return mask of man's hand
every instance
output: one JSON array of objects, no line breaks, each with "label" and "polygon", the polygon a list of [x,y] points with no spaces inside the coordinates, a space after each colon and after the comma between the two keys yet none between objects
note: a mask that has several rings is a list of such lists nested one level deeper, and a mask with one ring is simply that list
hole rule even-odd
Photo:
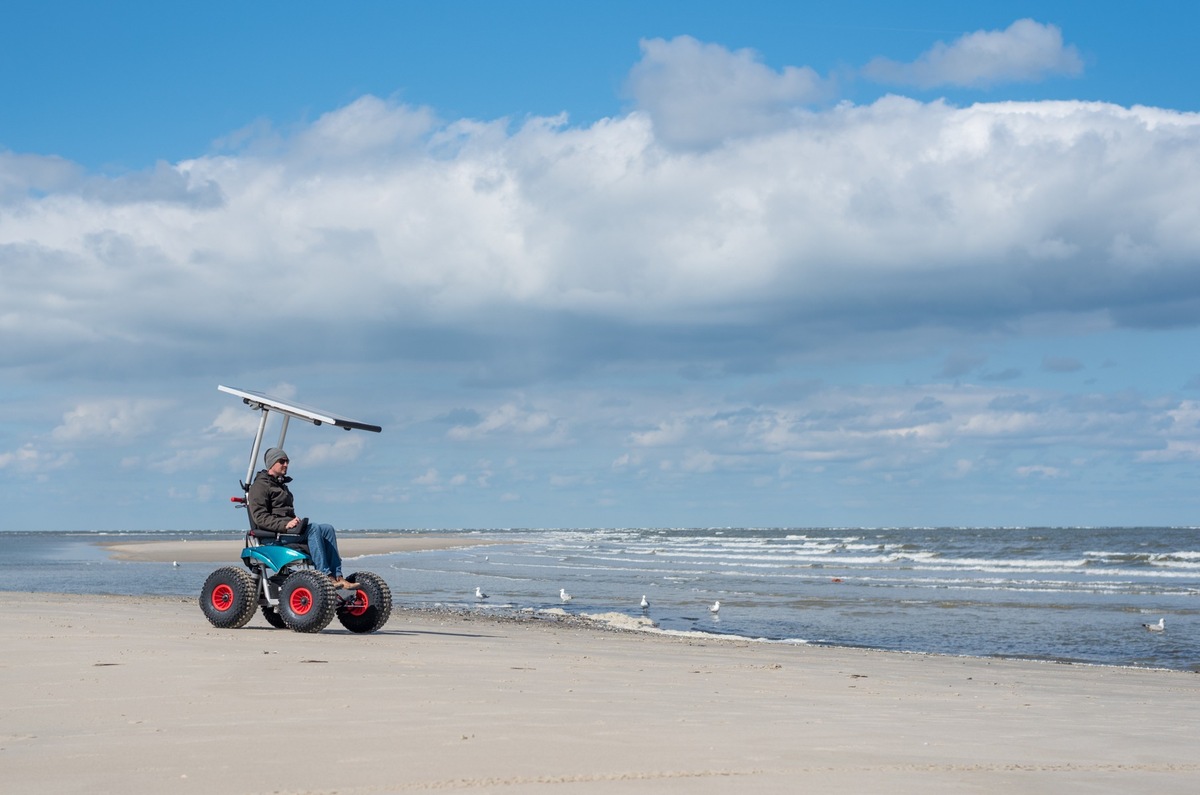
[{"label": "man's hand", "polygon": [[285,527],[285,529],[290,530],[296,528],[300,523],[300,518],[293,518]]}]

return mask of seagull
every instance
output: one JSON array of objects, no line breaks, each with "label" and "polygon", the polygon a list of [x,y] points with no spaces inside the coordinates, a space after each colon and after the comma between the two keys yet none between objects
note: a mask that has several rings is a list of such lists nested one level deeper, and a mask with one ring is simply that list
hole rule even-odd
[{"label": "seagull", "polygon": [[720,600],[714,602],[714,603],[709,609],[710,612],[715,614],[719,612],[720,608]]},{"label": "seagull", "polygon": [[173,567],[178,567],[179,565],[178,561],[173,561],[172,564]]},{"label": "seagull", "polygon": [[478,599],[485,599],[489,598],[489,595],[482,592],[480,587],[477,586],[475,590],[475,597]]},{"label": "seagull", "polygon": [[573,596],[566,592],[566,590],[560,588],[560,598],[563,603],[568,602],[572,600]]},{"label": "seagull", "polygon": [[1148,623],[1143,623],[1142,626],[1147,630],[1151,632],[1163,632],[1165,629],[1165,619],[1161,617],[1156,624]]},{"label": "seagull", "polygon": [[644,594],[640,603],[642,610],[647,610],[649,607],[649,602]]}]

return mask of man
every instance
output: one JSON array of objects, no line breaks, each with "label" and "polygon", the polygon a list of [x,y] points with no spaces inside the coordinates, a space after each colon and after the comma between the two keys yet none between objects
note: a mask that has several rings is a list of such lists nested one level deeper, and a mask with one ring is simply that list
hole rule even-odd
[{"label": "man", "polygon": [[306,541],[315,567],[332,578],[335,588],[353,590],[359,586],[344,579],[341,568],[342,563],[338,550],[335,528],[331,525],[304,522],[296,516],[293,496],[287,485],[292,479],[288,476],[289,458],[284,450],[270,447],[264,455],[264,462],[267,467],[256,475],[248,494],[248,502],[251,518],[256,527],[274,532],[299,534]]}]

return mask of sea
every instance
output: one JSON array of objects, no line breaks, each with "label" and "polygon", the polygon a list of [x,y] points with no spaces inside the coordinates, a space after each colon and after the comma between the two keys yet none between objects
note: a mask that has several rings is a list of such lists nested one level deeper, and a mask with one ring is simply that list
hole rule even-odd
[{"label": "sea", "polygon": [[[346,562],[345,571],[373,570],[388,581],[396,607],[535,618],[562,613],[648,631],[727,636],[764,643],[809,644],[991,658],[1200,671],[1200,529],[1167,527],[923,528],[721,528],[468,529],[437,531],[487,545],[360,557]],[[204,579],[218,564],[125,562],[112,559],[101,543],[239,539],[240,531],[178,532],[0,532],[0,591],[198,596]],[[416,530],[339,531],[342,537],[408,535]],[[1165,630],[1153,633],[1144,627],[1162,620]]]}]

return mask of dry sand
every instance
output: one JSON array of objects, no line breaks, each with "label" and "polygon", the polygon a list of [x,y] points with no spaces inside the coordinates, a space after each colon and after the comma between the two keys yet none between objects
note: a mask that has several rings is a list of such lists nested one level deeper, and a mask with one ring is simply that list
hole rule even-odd
[{"label": "dry sand", "polygon": [[271,629],[259,616],[241,630],[214,630],[193,599],[8,593],[0,593],[0,780],[5,792],[70,793],[379,793],[444,790],[490,793],[991,793],[1194,793],[1200,791],[1200,678],[1191,673],[928,656],[602,631],[552,619],[508,620],[399,611],[379,634],[353,636],[336,623],[316,636]]}]

